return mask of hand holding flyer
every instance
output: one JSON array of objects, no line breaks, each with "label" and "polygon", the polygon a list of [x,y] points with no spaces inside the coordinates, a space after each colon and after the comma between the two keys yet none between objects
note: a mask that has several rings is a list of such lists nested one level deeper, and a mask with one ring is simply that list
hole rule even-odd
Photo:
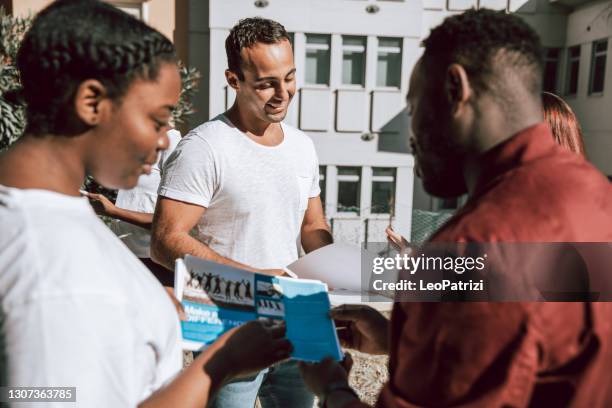
[{"label": "hand holding flyer", "polygon": [[330,303],[326,285],[319,281],[295,279],[259,274],[220,264],[187,255],[184,259],[177,259],[175,271],[175,292],[185,309],[187,320],[182,322],[184,348],[191,350],[198,350],[212,343],[225,332],[246,322],[262,318],[285,320],[287,335],[293,346],[291,358],[306,361],[319,361],[328,356],[341,361],[342,355],[333,321],[329,318]]}]

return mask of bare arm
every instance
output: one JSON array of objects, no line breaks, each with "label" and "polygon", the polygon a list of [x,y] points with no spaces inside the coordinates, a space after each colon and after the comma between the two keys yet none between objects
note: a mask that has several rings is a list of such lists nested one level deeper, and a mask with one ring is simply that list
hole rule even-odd
[{"label": "bare arm", "polygon": [[153,260],[169,269],[174,270],[174,260],[187,254],[224,264],[255,272],[259,270],[222,256],[203,243],[192,237],[189,233],[205,212],[206,208],[196,205],[159,196],[153,221],[151,239],[151,255]]},{"label": "bare arm", "polygon": [[133,211],[121,208],[118,207],[102,194],[88,193],[82,192],[88,197],[95,212],[99,215],[104,215],[150,230],[153,218],[153,213],[145,213]]},{"label": "bare arm", "polygon": [[269,321],[253,321],[227,332],[211,345],[187,368],[177,375],[173,381],[153,394],[146,400],[139,404],[139,408],[191,407],[198,408],[206,406],[220,387],[227,381],[237,376],[251,374],[289,357],[293,347],[286,338],[286,328],[284,323]]},{"label": "bare arm", "polygon": [[309,198],[308,205],[301,228],[301,243],[306,253],[313,251],[319,248],[333,243],[333,239],[328,225],[327,225],[320,198],[318,195],[317,197]]},{"label": "bare arm", "polygon": [[207,349],[188,367],[181,372],[171,383],[154,393],[146,400],[139,404],[139,408],[159,408],[179,405],[186,407],[201,407],[205,406],[214,394],[217,389],[230,377],[227,367],[215,363],[216,358],[213,350]]},{"label": "bare arm", "polygon": [[152,225],[153,217],[153,213],[143,213],[120,208],[115,206],[115,208],[112,212],[108,213],[108,215],[119,220],[130,223],[137,226],[150,230]]}]

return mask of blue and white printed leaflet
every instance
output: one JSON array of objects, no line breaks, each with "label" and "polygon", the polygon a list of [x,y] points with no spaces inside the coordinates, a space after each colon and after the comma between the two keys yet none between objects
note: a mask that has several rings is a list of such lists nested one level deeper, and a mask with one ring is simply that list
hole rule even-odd
[{"label": "blue and white printed leaflet", "polygon": [[330,304],[326,284],[320,281],[270,276],[251,272],[187,255],[184,259],[177,259],[175,267],[175,294],[185,308],[187,320],[181,322],[184,348],[188,350],[200,350],[213,342],[225,332],[248,321],[263,318],[286,320],[287,337],[293,345],[292,359],[306,361],[319,361],[328,356],[341,361],[342,355],[333,320],[328,315]]}]

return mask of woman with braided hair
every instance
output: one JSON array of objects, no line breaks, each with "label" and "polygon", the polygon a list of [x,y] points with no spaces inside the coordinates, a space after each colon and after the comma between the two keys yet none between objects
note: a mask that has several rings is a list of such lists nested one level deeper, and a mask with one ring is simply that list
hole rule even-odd
[{"label": "woman with braided hair", "polygon": [[85,197],[80,197],[79,189],[88,173],[109,188],[132,188],[141,174],[150,172],[159,152],[167,147],[168,120],[179,95],[180,83],[173,46],[163,35],[110,5],[96,0],[57,0],[37,15],[20,48],[18,62],[27,110],[27,130],[20,140],[0,156],[0,350],[3,387],[75,387],[78,406],[121,407],[203,407],[212,393],[233,376],[254,372],[288,357],[291,349],[283,326],[254,322],[230,331],[199,356],[190,367],[181,372],[180,329],[177,314],[163,287],[96,216]]}]

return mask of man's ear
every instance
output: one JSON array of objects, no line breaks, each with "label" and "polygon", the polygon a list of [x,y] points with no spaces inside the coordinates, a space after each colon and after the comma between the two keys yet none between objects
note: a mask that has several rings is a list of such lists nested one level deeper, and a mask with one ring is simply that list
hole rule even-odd
[{"label": "man's ear", "polygon": [[450,65],[446,72],[445,85],[445,92],[449,102],[452,107],[452,113],[455,114],[461,110],[470,99],[472,91],[468,76],[463,66],[455,63]]},{"label": "man's ear", "polygon": [[107,95],[107,91],[105,87],[99,80],[89,79],[82,82],[77,89],[74,100],[76,116],[84,123],[89,126],[96,126],[100,121],[102,115],[105,103],[108,102]]},{"label": "man's ear", "polygon": [[239,83],[240,82],[237,74],[227,69],[226,71],[225,69],[225,74],[226,80],[229,86],[235,90],[238,90],[240,86]]}]

